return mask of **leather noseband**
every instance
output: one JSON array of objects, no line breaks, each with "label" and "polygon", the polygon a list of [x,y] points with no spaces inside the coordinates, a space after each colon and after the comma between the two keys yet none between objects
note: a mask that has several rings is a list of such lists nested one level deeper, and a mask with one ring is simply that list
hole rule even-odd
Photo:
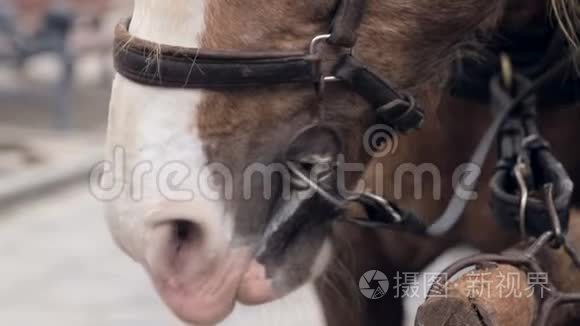
[{"label": "leather noseband", "polygon": [[290,52],[268,51],[245,52],[234,50],[213,50],[162,45],[137,38],[129,33],[130,19],[123,20],[116,28],[115,35],[114,61],[116,70],[125,77],[140,84],[157,87],[195,89],[225,89],[286,84],[310,84],[319,87],[327,81],[338,81],[343,82],[368,101],[376,114],[378,122],[386,124],[400,132],[406,132],[419,127],[424,119],[424,114],[412,97],[400,93],[385,80],[371,69],[360,62],[350,54],[344,54],[334,69],[334,77],[323,76],[320,68],[322,60],[316,50],[317,43],[323,40],[332,46],[349,50],[355,46],[358,32],[366,9],[367,0],[342,0],[336,11],[330,34],[318,36],[312,42],[310,51],[294,51]]}]

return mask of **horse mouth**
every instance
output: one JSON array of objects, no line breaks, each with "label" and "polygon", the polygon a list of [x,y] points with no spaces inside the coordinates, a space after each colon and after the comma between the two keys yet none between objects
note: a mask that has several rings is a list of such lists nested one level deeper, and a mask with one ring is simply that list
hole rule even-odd
[{"label": "horse mouth", "polygon": [[[226,256],[219,259],[215,266],[205,271],[200,275],[187,275],[191,273],[163,269],[161,273],[153,266],[145,265],[156,289],[162,299],[175,315],[185,322],[195,326],[215,325],[229,316],[237,303],[248,305],[257,305],[267,303],[277,299],[278,297],[270,279],[267,278],[265,267],[256,261],[250,249],[232,249]],[[191,261],[192,264],[200,263]]]},{"label": "horse mouth", "polygon": [[[171,232],[171,224],[165,229],[158,229],[157,236],[146,251],[144,265],[162,299],[175,315],[187,323],[194,325],[214,325],[226,319],[233,311],[237,304],[258,305],[277,300],[310,279],[312,275],[310,268],[303,268],[301,273],[297,274],[298,267],[308,266],[304,261],[312,262],[311,251],[304,251],[303,244],[322,237],[321,228],[323,219],[312,219],[312,213],[320,211],[320,200],[298,200],[283,203],[284,207],[274,216],[257,243],[248,243],[241,247],[231,247],[216,251],[209,247],[205,248],[200,245],[186,245],[188,237],[184,237],[182,232]],[[285,271],[289,265],[295,267],[290,278]]]},{"label": "horse mouth", "polygon": [[[186,267],[182,271],[178,270],[163,269],[161,273],[157,273],[154,268],[149,267],[145,264],[157,291],[164,302],[177,317],[189,324],[196,326],[214,325],[226,319],[233,311],[236,304],[251,305],[261,305],[277,300],[288,293],[287,288],[278,282],[280,279],[277,275],[275,283],[271,267],[279,268],[288,262],[284,262],[287,250],[279,247],[266,251],[262,257],[257,257],[255,249],[248,247],[242,249],[232,249],[211,268],[198,275],[191,275]],[[296,242],[296,238],[290,237],[284,247],[286,248]],[[191,264],[199,264],[200,262],[190,261]],[[312,275],[303,275],[307,279]],[[276,237],[272,239],[280,240]]]}]

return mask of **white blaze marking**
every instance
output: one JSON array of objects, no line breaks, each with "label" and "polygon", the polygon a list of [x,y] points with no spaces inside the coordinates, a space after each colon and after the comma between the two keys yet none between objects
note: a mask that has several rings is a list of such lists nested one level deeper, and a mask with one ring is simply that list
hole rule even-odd
[{"label": "white blaze marking", "polygon": [[[233,231],[233,221],[226,214],[222,203],[199,196],[202,186],[206,192],[208,187],[197,182],[197,177],[207,162],[197,127],[198,120],[197,109],[202,98],[202,91],[155,88],[137,84],[117,74],[114,82],[110,108],[107,148],[107,158],[112,161],[116,150],[123,149],[122,175],[105,174],[103,183],[108,186],[121,184],[123,191],[119,197],[107,204],[107,219],[114,238],[123,249],[136,260],[143,261],[150,223],[158,222],[164,211],[175,213],[181,207],[185,216],[205,224],[206,236],[213,237],[216,245],[227,246]],[[203,16],[205,0],[136,0],[130,31],[136,37],[164,44],[187,47],[199,47],[199,34],[204,30]],[[222,324],[230,326],[255,325],[304,325],[321,326],[325,324],[322,308],[313,285],[309,284],[284,299],[266,305],[255,307],[238,306],[232,315]],[[188,178],[182,186],[186,189],[194,190],[194,198],[177,204],[164,196],[158,184],[157,175],[164,174],[163,167],[175,161],[187,166],[193,178]],[[142,197],[138,200],[132,198],[132,186],[143,188],[133,191]],[[147,174],[142,171],[149,171],[149,166],[153,172]],[[167,216],[167,218],[182,218],[179,216]]]},{"label": "white blaze marking", "polygon": [[[198,118],[197,109],[202,98],[202,91],[158,88],[139,85],[119,75],[114,80],[110,111],[107,152],[109,160],[113,158],[113,153],[121,147],[124,153],[123,176],[105,175],[105,183],[123,183],[122,195],[108,205],[107,216],[115,239],[135,259],[141,261],[144,257],[145,245],[150,224],[166,219],[187,218],[203,224],[211,243],[222,247],[209,249],[218,252],[227,246],[232,233],[232,221],[226,217],[222,202],[206,198],[220,196],[208,193],[207,179],[199,179],[207,163],[202,141],[197,130]],[[204,0],[136,0],[130,31],[136,37],[154,42],[187,47],[198,47],[200,34],[204,28]],[[183,216],[164,216],[164,210],[175,214],[181,208]],[[182,182],[178,188],[172,187],[172,182]],[[142,189],[130,189],[138,186]]]}]

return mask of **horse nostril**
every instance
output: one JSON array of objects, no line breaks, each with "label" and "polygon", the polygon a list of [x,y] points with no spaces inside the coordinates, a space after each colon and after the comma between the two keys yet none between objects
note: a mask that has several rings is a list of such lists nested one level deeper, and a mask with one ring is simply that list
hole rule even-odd
[{"label": "horse nostril", "polygon": [[[225,239],[222,241],[206,220],[185,215],[172,214],[159,217],[160,222],[154,225],[149,233],[144,259],[151,273],[160,277],[179,276],[188,277],[203,274],[212,268],[223,251],[226,245]],[[179,279],[170,279],[174,281],[179,281]]]},{"label": "horse nostril", "polygon": [[177,220],[170,222],[172,233],[171,239],[174,241],[178,251],[186,247],[192,247],[198,244],[202,241],[202,231],[200,225],[190,221],[184,220]]}]

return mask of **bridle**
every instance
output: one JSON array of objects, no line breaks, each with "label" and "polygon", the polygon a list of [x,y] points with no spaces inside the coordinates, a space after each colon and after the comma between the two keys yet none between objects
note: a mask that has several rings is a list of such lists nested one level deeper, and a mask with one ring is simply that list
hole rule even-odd
[{"label": "bridle", "polygon": [[[158,87],[196,89],[227,89],[253,86],[257,87],[284,84],[311,84],[320,93],[324,93],[326,83],[343,82],[370,104],[377,122],[385,124],[402,133],[418,128],[424,118],[423,111],[417,107],[413,98],[397,91],[383,78],[355,58],[352,52],[366,7],[366,0],[341,0],[330,33],[314,37],[307,52],[262,52],[216,51],[159,45],[132,37],[128,31],[130,20],[123,21],[116,29],[115,52],[115,67],[120,74],[137,83]],[[573,189],[573,183],[563,166],[551,152],[549,144],[542,136],[538,127],[536,104],[538,92],[570,67],[570,61],[580,55],[579,50],[547,67],[543,67],[533,81],[503,65],[502,76],[493,78],[489,86],[482,87],[489,93],[494,119],[471,158],[471,164],[481,168],[493,145],[497,141],[498,159],[495,173],[491,181],[491,205],[494,217],[509,230],[519,230],[525,241],[531,236],[537,239],[526,251],[515,251],[505,255],[484,255],[466,259],[451,266],[435,279],[434,285],[429,292],[430,297],[439,289],[445,288],[448,278],[470,267],[493,266],[498,263],[507,264],[538,274],[548,274],[538,265],[537,254],[549,244],[556,249],[562,248],[580,269],[580,257],[566,236]],[[428,227],[421,218],[372,193],[338,193],[332,180],[339,164],[337,157],[311,155],[306,157],[306,162],[313,167],[309,174],[297,161],[285,160],[296,190],[318,200],[289,201],[288,207],[298,214],[287,214],[285,209],[278,209],[266,227],[256,254],[258,261],[264,257],[278,257],[285,246],[285,236],[293,233],[295,224],[311,225],[310,215],[315,202],[323,202],[330,211],[319,219],[323,222],[340,220],[371,228],[393,228],[428,236],[443,236],[452,230],[459,222],[469,200],[459,195],[456,187],[452,198],[443,214]],[[561,304],[580,302],[580,295],[561,292],[551,283],[548,298],[539,304],[540,313],[534,318],[537,325],[548,325],[549,313]],[[317,47],[322,41],[344,52],[329,77],[321,71],[322,59]],[[310,139],[313,131],[326,131],[338,149],[342,141],[331,127],[315,123],[296,133],[287,152],[292,151],[292,145]],[[366,211],[366,218],[344,217],[345,206],[351,203],[360,204]],[[476,182],[465,184],[460,180],[463,192],[474,191]],[[545,193],[542,201],[530,195],[533,191]],[[156,64],[151,65],[150,56],[154,50],[157,57]]]},{"label": "bridle", "polygon": [[[139,84],[157,87],[187,89],[237,89],[247,87],[264,87],[273,85],[296,84],[312,85],[319,92],[324,92],[325,84],[339,82],[347,85],[369,103],[377,123],[385,124],[403,134],[420,127],[424,119],[424,113],[417,105],[412,96],[397,91],[389,82],[356,58],[352,52],[357,42],[357,34],[367,8],[367,0],[341,0],[335,14],[330,33],[313,37],[309,49],[304,51],[258,51],[248,52],[233,50],[213,50],[162,45],[137,38],[129,33],[130,18],[123,21],[116,27],[114,56],[115,68],[123,76]],[[341,209],[347,203],[355,202],[362,205],[368,216],[363,219],[344,219],[355,224],[374,228],[393,227],[431,236],[441,236],[450,231],[458,222],[469,200],[455,194],[444,213],[428,228],[422,219],[379,196],[367,193],[338,196],[324,184],[314,180],[295,165],[289,163],[289,168],[296,180]],[[494,120],[472,156],[471,163],[481,167],[502,127],[519,108],[541,87],[569,66],[570,58],[566,58],[544,73],[536,80],[522,87],[517,94],[504,96],[496,111]],[[332,75],[324,75],[321,68],[323,59],[318,50],[322,42],[339,50],[341,56],[334,66]],[[564,186],[566,193],[557,210],[562,211],[569,207],[571,189]],[[558,166],[557,174],[568,185],[569,177]],[[462,186],[465,191],[474,190],[476,183]],[[521,202],[513,203],[511,196],[505,206],[513,207]],[[152,65],[151,58],[154,52],[157,60]],[[327,175],[334,168],[330,168],[322,175]]]},{"label": "bridle", "polygon": [[[398,91],[384,78],[353,56],[353,49],[357,42],[358,31],[367,8],[367,0],[340,0],[334,16],[330,33],[314,36],[307,51],[263,51],[213,50],[162,45],[137,38],[129,33],[130,19],[125,19],[118,24],[115,31],[114,64],[118,73],[136,83],[155,87],[189,89],[209,89],[216,90],[291,84],[312,85],[321,96],[327,83],[343,83],[367,101],[370,106],[377,124],[385,124],[397,132],[406,133],[420,127],[424,119],[424,113],[412,96]],[[383,226],[407,223],[408,219],[403,217],[381,197],[370,194],[352,194],[345,199],[324,190],[318,181],[309,183],[315,191],[341,208],[345,202],[358,202],[370,213],[381,216]],[[332,75],[324,75],[321,68],[323,61],[319,48],[323,43],[336,49],[341,54],[332,70]],[[292,164],[288,164],[288,168],[295,178],[294,183],[309,180],[310,176]],[[371,226],[361,218],[351,221],[366,226]],[[306,128],[298,133],[298,137],[310,128]],[[153,65],[151,59],[154,54],[156,60]],[[323,101],[323,96],[318,97]]]},{"label": "bridle", "polygon": [[[348,85],[371,105],[378,121],[385,121],[396,130],[404,133],[419,127],[424,117],[423,111],[418,107],[411,96],[398,92],[391,84],[353,56],[352,49],[357,43],[357,33],[366,9],[367,0],[341,0],[334,19],[331,33],[315,36],[312,40],[308,51],[257,51],[247,52],[235,50],[212,50],[161,45],[134,37],[128,31],[130,20],[124,20],[116,27],[114,57],[116,71],[125,77],[139,84],[160,87],[190,89],[224,89],[266,86],[285,84],[311,84],[321,91],[328,82],[342,82]],[[322,41],[338,49],[343,53],[334,67],[332,76],[324,76],[321,70],[322,58],[318,50]],[[152,65],[151,59],[154,49],[158,60]]]}]

